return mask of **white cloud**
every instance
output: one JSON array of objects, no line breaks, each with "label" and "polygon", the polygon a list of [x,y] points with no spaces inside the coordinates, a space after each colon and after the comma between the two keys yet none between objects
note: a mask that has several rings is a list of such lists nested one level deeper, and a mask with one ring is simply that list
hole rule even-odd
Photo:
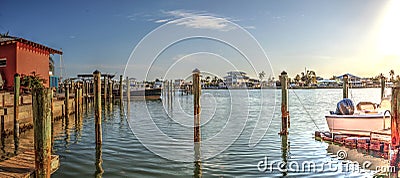
[{"label": "white cloud", "polygon": [[153,22],[158,23],[164,23],[170,21],[170,19],[159,19],[161,20],[156,20]]},{"label": "white cloud", "polygon": [[246,26],[242,28],[249,29],[256,29],[256,27],[254,26]]},{"label": "white cloud", "polygon": [[230,24],[231,19],[222,17],[218,17],[217,15],[201,11],[194,11],[178,10],[175,10],[171,11],[162,11],[164,15],[168,17],[169,18],[164,19],[160,19],[153,22],[160,23],[168,23],[172,24],[181,25],[189,28],[204,29],[208,29],[226,31],[232,30],[237,28],[231,22]]}]

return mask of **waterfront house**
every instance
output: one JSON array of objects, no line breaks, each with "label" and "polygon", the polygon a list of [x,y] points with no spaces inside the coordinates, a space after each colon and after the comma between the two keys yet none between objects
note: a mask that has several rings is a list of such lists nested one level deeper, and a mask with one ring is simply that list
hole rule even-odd
[{"label": "waterfront house", "polygon": [[49,88],[49,79],[51,72],[52,74],[51,67],[50,55],[58,54],[61,55],[62,53],[61,51],[50,48],[41,44],[36,43],[22,38],[9,36],[0,36],[0,71],[1,77],[4,81],[5,89],[12,89],[14,82],[14,76],[17,72],[22,75],[29,75],[33,73],[33,72],[37,75],[46,80],[44,85]]},{"label": "waterfront house", "polygon": [[328,87],[339,87],[339,85],[338,81],[334,80],[324,79],[320,80],[317,80],[317,86],[321,88]]},{"label": "waterfront house", "polygon": [[337,77],[335,77],[341,81],[342,84],[343,82],[343,76],[346,75],[348,76],[348,81],[351,87],[363,87],[363,85],[362,78],[348,73]]},{"label": "waterfront house", "polygon": [[227,76],[224,77],[224,81],[227,87],[230,88],[245,88],[248,86],[246,85],[249,81],[249,78],[245,72],[239,71],[229,71],[231,72],[227,72]]}]

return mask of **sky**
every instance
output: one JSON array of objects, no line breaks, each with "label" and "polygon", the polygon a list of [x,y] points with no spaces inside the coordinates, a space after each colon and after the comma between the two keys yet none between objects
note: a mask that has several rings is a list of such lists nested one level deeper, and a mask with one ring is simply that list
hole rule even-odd
[{"label": "sky", "polygon": [[[24,1],[2,0],[0,15],[0,34],[8,31],[10,35],[20,37],[40,43],[55,49],[62,48],[63,76],[73,77],[78,73],[91,73],[97,69],[103,73],[122,74],[140,79],[169,78],[188,78],[194,68],[199,68],[202,72],[221,77],[231,70],[239,70],[247,72],[251,77],[256,77],[259,72],[264,71],[268,76],[278,76],[283,69],[292,77],[306,69],[313,70],[320,76],[326,78],[347,73],[365,77],[376,76],[381,73],[388,76],[391,69],[400,73],[400,4],[398,0],[301,0],[297,1],[281,0],[228,1],[224,0],[217,1],[207,0],[202,1],[172,0],[138,1],[134,0],[104,1]],[[60,75],[60,55],[53,56],[56,63],[56,74]]]}]

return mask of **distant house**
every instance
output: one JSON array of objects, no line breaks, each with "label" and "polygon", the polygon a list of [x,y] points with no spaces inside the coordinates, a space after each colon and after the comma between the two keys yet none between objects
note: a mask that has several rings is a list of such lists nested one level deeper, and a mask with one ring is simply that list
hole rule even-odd
[{"label": "distant house", "polygon": [[317,80],[317,86],[320,87],[338,87],[339,85],[338,81],[334,80],[323,79],[321,80]]},{"label": "distant house", "polygon": [[5,87],[9,89],[13,87],[14,83],[14,75],[17,73],[23,75],[29,75],[34,72],[42,78],[46,80],[45,85],[47,87],[49,87],[49,78],[52,73],[51,69],[53,61],[50,61],[50,55],[57,54],[62,54],[62,52],[28,40],[21,38],[9,36],[0,36],[0,73],[3,80],[5,80]]},{"label": "distant house", "polygon": [[247,86],[248,81],[249,83],[249,78],[245,72],[239,71],[229,71],[231,72],[227,72],[227,76],[224,77],[224,81],[227,87],[230,88],[246,88]]},{"label": "distant house", "polygon": [[363,87],[363,85],[362,78],[348,73],[346,74],[344,74],[335,78],[340,79],[343,84],[343,79],[344,75],[347,75],[348,77],[348,81],[350,85],[350,86],[355,87]]}]

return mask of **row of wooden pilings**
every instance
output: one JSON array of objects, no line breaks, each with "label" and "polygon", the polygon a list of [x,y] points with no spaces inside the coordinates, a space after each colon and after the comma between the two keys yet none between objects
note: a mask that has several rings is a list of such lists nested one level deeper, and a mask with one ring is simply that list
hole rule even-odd
[{"label": "row of wooden pilings", "polygon": [[[35,177],[50,177],[51,172],[51,158],[53,142],[53,130],[52,126],[54,121],[53,112],[54,106],[53,98],[54,94],[52,89],[43,87],[41,84],[32,88],[32,104],[33,118],[34,138],[35,160]],[[88,103],[94,101],[95,105],[96,154],[96,158],[101,158],[101,145],[102,141],[101,116],[101,75],[99,71],[93,72],[94,82],[90,83],[83,82],[79,84],[75,84],[73,83],[64,85],[65,93],[65,100],[62,110],[62,117],[68,122],[70,113],[74,113],[76,118],[81,118],[83,111],[83,105],[88,105]],[[20,75],[17,73],[14,77],[14,112],[13,119],[14,125],[13,132],[14,136],[15,152],[17,151],[19,143],[19,134],[20,134],[18,113],[19,109]],[[112,102],[112,85],[105,85],[104,98],[104,102]],[[74,111],[69,111],[69,107],[70,91],[74,91]],[[119,91],[119,98],[120,104],[122,104],[123,94],[122,75],[120,76]],[[4,136],[4,113],[1,117],[1,132],[3,138]],[[100,160],[97,167],[99,172],[102,173],[101,162]],[[127,77],[127,91],[129,91],[129,81]],[[93,89],[93,98],[90,94],[90,89]],[[130,92],[127,93],[128,102],[130,97]],[[105,76],[105,84],[108,81]],[[4,110],[5,114],[7,111],[5,108]],[[106,92],[107,88],[109,92]]]},{"label": "row of wooden pilings", "polygon": [[[34,175],[39,178],[46,177],[50,177],[51,165],[51,156],[52,152],[51,148],[52,144],[52,122],[53,118],[52,113],[52,104],[53,92],[50,88],[45,88],[41,85],[37,85],[32,90],[32,100],[33,122],[34,132],[35,166],[36,170]],[[15,155],[18,149],[20,132],[18,119],[19,113],[20,83],[20,75],[15,73],[14,78],[14,100],[13,107],[14,111],[13,118],[13,130],[15,150]],[[4,114],[1,117],[1,133],[3,139],[5,135],[4,130]],[[7,109],[3,108],[5,113],[7,112]]]}]

